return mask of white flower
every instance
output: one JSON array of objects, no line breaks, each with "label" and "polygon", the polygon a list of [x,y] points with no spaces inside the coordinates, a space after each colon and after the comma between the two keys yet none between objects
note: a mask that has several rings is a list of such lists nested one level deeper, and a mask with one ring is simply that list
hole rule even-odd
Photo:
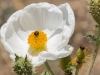
[{"label": "white flower", "polygon": [[28,55],[31,60],[32,58],[32,64],[33,62],[34,66],[38,66],[42,64],[47,60],[54,60],[56,59],[65,57],[71,54],[73,50],[73,46],[72,48],[69,44],[68,46],[68,42],[72,34],[73,34],[74,28],[75,23],[74,14],[69,4],[67,3],[63,4],[59,6],[58,7],[52,4],[46,3],[39,3],[37,4],[32,4],[27,6],[22,10],[20,10],[14,13],[8,20],[1,28],[0,34],[1,36],[1,41],[3,44],[6,50],[10,53],[10,57],[13,59],[15,58],[14,54],[16,54],[20,56],[25,56],[26,54]]}]

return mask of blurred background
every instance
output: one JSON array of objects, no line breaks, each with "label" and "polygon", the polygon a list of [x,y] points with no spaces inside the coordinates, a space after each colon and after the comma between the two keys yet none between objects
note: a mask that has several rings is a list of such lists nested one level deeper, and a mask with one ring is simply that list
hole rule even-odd
[{"label": "blurred background", "polygon": [[[79,45],[84,45],[89,48],[89,52],[91,53],[93,52],[95,43],[91,42],[88,41],[90,41],[89,39],[84,37],[86,34],[90,34],[97,35],[97,30],[92,30],[94,29],[94,25],[96,25],[96,24],[89,12],[88,7],[89,4],[88,4],[87,0],[0,0],[0,26],[1,26],[6,22],[10,15],[11,16],[15,11],[19,10],[32,3],[44,2],[48,2],[54,4],[58,6],[58,5],[68,2],[72,8],[75,14],[76,22],[75,27],[75,31],[73,35],[70,40],[69,44],[73,46],[74,47],[74,51],[73,54],[75,54],[76,50],[81,46]],[[13,63],[11,59],[9,58],[9,54],[4,48],[0,42],[0,75],[16,75],[13,71]],[[92,74],[90,75],[100,75],[100,67],[99,62],[100,64],[100,58],[99,60],[100,56],[100,52],[99,50],[98,54],[94,67],[92,71]],[[62,75],[63,73],[59,67],[58,68],[59,63],[57,59],[56,61],[50,61],[50,64],[52,68],[55,73],[55,75]],[[86,71],[88,70],[89,60],[88,60],[86,64],[84,64],[80,71],[80,74],[78,75],[85,75]],[[38,68],[38,72],[41,73],[44,67],[45,66],[42,66]],[[56,64],[56,68],[55,66]]]}]

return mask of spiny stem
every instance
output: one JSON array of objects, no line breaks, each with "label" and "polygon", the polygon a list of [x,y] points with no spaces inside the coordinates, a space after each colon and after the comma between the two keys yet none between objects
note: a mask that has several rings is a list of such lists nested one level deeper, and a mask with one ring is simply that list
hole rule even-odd
[{"label": "spiny stem", "polygon": [[95,62],[95,61],[98,51],[100,43],[100,26],[97,28],[99,28],[98,37],[97,37],[95,49],[93,54],[92,61],[90,65],[89,72],[88,70],[87,75],[90,75],[91,72],[94,64]]},{"label": "spiny stem", "polygon": [[75,75],[78,75],[79,71],[79,69],[80,68],[76,67]]},{"label": "spiny stem", "polygon": [[47,69],[51,74],[51,75],[55,75],[54,74],[51,69],[47,61],[46,60],[45,65]]}]

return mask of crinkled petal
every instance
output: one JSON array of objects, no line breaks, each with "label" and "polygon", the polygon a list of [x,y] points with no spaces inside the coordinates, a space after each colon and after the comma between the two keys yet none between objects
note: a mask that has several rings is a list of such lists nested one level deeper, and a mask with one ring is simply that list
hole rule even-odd
[{"label": "crinkled petal", "polygon": [[53,60],[57,59],[57,57],[55,53],[55,50],[52,51],[54,52],[50,52],[44,51],[39,54],[39,56],[44,58],[45,59],[49,60]]},{"label": "crinkled petal", "polygon": [[25,30],[25,28],[21,26],[20,22],[19,24],[19,18],[16,22],[15,20],[12,25],[15,33],[19,36],[21,40],[24,40],[22,41],[27,42],[27,39],[29,35],[32,31],[28,30]]},{"label": "crinkled petal", "polygon": [[63,40],[67,40],[66,43],[68,43],[70,38],[71,32],[71,30],[69,26],[65,25],[64,24],[63,34],[62,38],[63,36]]},{"label": "crinkled petal", "polygon": [[42,30],[47,34],[48,39],[52,38],[53,36],[57,34],[62,32],[64,27],[65,21],[62,20],[62,21],[59,25],[57,29],[53,30],[46,29]]},{"label": "crinkled petal", "polygon": [[[65,37],[69,36],[69,39],[73,33],[75,24],[75,19],[73,11],[68,3],[64,3],[66,4],[63,4],[57,7],[62,11],[63,15],[63,20],[66,21],[66,25],[67,25],[69,29],[70,27],[69,31],[70,29],[70,33],[68,35],[66,34],[67,36]],[[65,34],[67,32],[63,33]],[[67,31],[67,30],[66,29],[66,31]],[[64,35],[64,36],[65,36],[66,35]]]},{"label": "crinkled petal", "polygon": [[69,45],[66,46],[62,49],[57,52],[58,57],[60,58],[65,57],[71,54],[73,50],[73,47]]},{"label": "crinkled petal", "polygon": [[47,60],[41,57],[36,56],[38,57],[36,57],[32,57],[30,58],[29,56],[30,60],[32,58],[32,63],[34,67],[39,66],[45,62]]},{"label": "crinkled petal", "polygon": [[12,15],[8,20],[7,23],[4,24],[1,28],[0,34],[1,36],[1,41],[3,44],[5,48],[10,54],[14,54],[15,53],[19,55],[23,55],[27,53],[27,50],[28,46],[20,37],[16,32],[14,29],[14,27],[13,22],[17,20],[19,15],[22,11],[18,11]]},{"label": "crinkled petal", "polygon": [[58,9],[55,5],[46,3],[39,3],[37,4],[33,4],[29,5],[23,9],[23,13],[20,15],[20,22],[23,27],[25,26],[25,29],[32,29],[33,27],[33,30],[38,30],[36,29],[41,30],[47,29],[52,30],[57,29],[62,20],[63,16],[61,10]]},{"label": "crinkled petal", "polygon": [[52,31],[48,29],[44,29],[43,32],[47,34],[47,38],[49,39],[56,30],[52,30]]},{"label": "crinkled petal", "polygon": [[11,54],[15,53],[14,52],[6,41],[5,38],[5,33],[7,29],[7,24],[5,24],[1,27],[0,34],[1,41],[6,50]]},{"label": "crinkled petal", "polygon": [[47,45],[48,50],[49,49],[53,49],[53,51],[56,47],[60,46],[59,45],[62,41],[62,29],[59,29],[57,30],[52,34],[56,34],[54,35],[49,39],[48,38]]},{"label": "crinkled petal", "polygon": [[[48,48],[47,51],[51,51],[52,52],[53,50],[59,50],[61,49],[64,47],[68,44],[69,39],[65,39],[65,40],[59,41],[59,39],[58,36],[60,36],[60,34],[55,36],[57,36],[55,40],[55,37],[52,37],[51,41],[49,41],[49,43],[47,43],[47,47]],[[54,45],[53,42],[56,40],[56,43]],[[51,42],[52,41],[52,42]],[[53,44],[53,45],[52,44]]]},{"label": "crinkled petal", "polygon": [[[49,35],[47,43],[47,48],[52,49],[52,48],[56,48],[60,43],[61,45],[61,43],[63,39],[62,35],[63,37],[63,33],[64,23],[66,22],[62,21],[58,28],[55,30],[49,32]],[[48,36],[48,33],[47,34]]]},{"label": "crinkled petal", "polygon": [[71,54],[73,50],[73,47],[69,45],[66,45],[65,47],[59,50],[55,50],[48,52],[49,51],[44,51],[39,54],[39,56],[44,58],[48,60],[56,60],[56,59],[65,57]]},{"label": "crinkled petal", "polygon": [[11,15],[10,17],[7,22],[8,23],[6,23],[1,27],[0,31],[0,35],[1,41],[6,50],[11,54],[15,53],[14,52],[6,41],[5,36],[5,34],[7,30],[8,25],[9,26],[8,22],[9,23],[13,21],[18,19],[19,13],[23,12],[20,10],[18,11],[13,14],[12,13],[12,17]]},{"label": "crinkled petal", "polygon": [[17,21],[18,18],[20,13],[22,13],[22,10],[20,10],[16,12],[11,15],[7,21],[7,23],[14,21]]}]

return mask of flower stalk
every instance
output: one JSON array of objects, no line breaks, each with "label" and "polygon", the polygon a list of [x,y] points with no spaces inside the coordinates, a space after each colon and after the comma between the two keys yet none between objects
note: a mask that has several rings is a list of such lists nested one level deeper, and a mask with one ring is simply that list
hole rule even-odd
[{"label": "flower stalk", "polygon": [[92,61],[91,62],[90,67],[86,75],[90,75],[91,72],[94,64],[95,63],[95,59],[96,59],[99,47],[100,43],[100,16],[99,18],[100,14],[100,0],[90,0],[90,7],[89,5],[90,12],[93,18],[99,25],[95,25],[97,26],[95,27],[99,29],[98,34],[98,35],[95,41],[96,41],[95,49],[93,53]]},{"label": "flower stalk", "polygon": [[76,67],[75,75],[78,75],[79,71],[79,67]]},{"label": "flower stalk", "polygon": [[100,43],[100,26],[97,28],[99,29],[98,36],[96,42],[95,51],[94,49],[92,60],[90,67],[87,73],[87,75],[90,75],[91,72],[94,64],[95,63],[95,59],[96,59],[99,47]]},{"label": "flower stalk", "polygon": [[47,69],[51,74],[51,75],[55,75],[54,74],[49,65],[47,61],[44,63]]}]

